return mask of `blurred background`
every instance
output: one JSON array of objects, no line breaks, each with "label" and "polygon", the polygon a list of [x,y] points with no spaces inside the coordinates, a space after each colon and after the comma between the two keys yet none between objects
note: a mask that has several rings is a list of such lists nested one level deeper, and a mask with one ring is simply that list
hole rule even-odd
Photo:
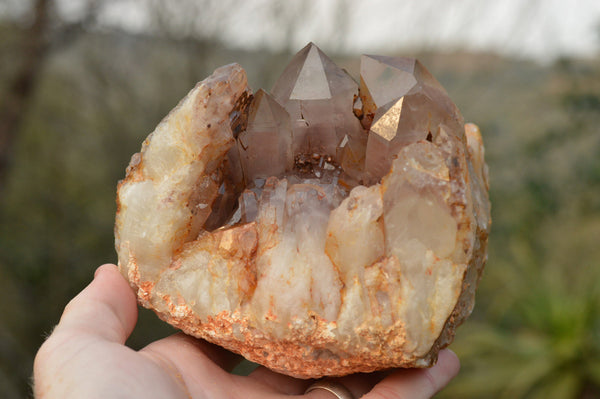
[{"label": "blurred background", "polygon": [[[487,268],[482,279],[473,316],[459,330],[453,347],[464,364],[460,375],[438,398],[599,398],[600,391],[600,1],[439,0],[401,1],[315,0],[295,1],[261,0],[238,2],[231,0],[1,0],[0,7],[0,398],[28,397],[33,355],[57,322],[65,303],[89,282],[97,265],[116,261],[113,240],[116,183],[123,177],[130,156],[139,150],[142,141],[185,93],[219,66],[236,61],[247,70],[252,88],[270,88],[293,53],[312,40],[358,79],[358,53],[417,56],[443,84],[467,120],[481,126],[490,171],[493,223]],[[173,331],[150,312],[141,311],[140,322],[129,343],[134,349]]]}]

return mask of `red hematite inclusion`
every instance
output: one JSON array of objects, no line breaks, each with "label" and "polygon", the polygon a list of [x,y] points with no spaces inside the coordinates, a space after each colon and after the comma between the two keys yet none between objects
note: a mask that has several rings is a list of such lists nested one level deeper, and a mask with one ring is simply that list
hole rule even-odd
[{"label": "red hematite inclusion", "polygon": [[141,153],[133,157],[125,178],[119,185],[115,234],[120,269],[135,289],[141,303],[184,332],[214,342],[277,371],[302,378],[365,372],[392,367],[427,367],[434,363],[439,350],[451,343],[456,328],[471,312],[478,280],[484,265],[490,222],[487,170],[479,128],[465,122],[446,92],[417,59],[364,55],[361,60],[360,85],[311,42],[292,59],[270,93],[260,90],[253,95],[247,85],[245,71],[236,63],[220,68],[193,89],[144,142]]}]

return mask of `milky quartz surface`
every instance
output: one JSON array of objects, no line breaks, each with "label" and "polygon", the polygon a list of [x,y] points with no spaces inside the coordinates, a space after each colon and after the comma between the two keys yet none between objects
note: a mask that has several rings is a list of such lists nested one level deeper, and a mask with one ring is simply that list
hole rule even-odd
[{"label": "milky quartz surface", "polygon": [[365,372],[392,367],[427,367],[434,363],[439,350],[451,343],[456,327],[471,313],[477,283],[485,262],[490,219],[487,170],[480,133],[476,125],[466,124],[443,88],[416,59],[363,56],[359,84],[311,43],[294,57],[270,93],[260,90],[252,96],[243,69],[235,63],[218,69],[196,86],[145,140],[140,153],[135,154],[118,189],[118,209],[115,230],[119,267],[136,291],[141,304],[155,310],[160,317],[189,334],[214,342],[279,372],[302,378]]}]

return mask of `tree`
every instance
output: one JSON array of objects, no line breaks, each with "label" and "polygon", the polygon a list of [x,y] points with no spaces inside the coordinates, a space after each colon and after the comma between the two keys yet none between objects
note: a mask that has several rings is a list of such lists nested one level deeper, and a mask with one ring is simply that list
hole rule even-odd
[{"label": "tree", "polygon": [[[20,66],[15,74],[10,78],[7,91],[0,101],[0,199],[3,192],[11,163],[15,141],[35,93],[39,78],[43,71],[45,62],[52,52],[73,42],[84,29],[94,21],[99,7],[97,0],[88,0],[83,17],[75,22],[67,22],[61,19],[56,9],[56,4],[54,0],[35,0],[30,11],[32,21],[29,26],[22,30],[20,52],[17,56],[20,62]],[[12,24],[17,24],[13,20]]]}]

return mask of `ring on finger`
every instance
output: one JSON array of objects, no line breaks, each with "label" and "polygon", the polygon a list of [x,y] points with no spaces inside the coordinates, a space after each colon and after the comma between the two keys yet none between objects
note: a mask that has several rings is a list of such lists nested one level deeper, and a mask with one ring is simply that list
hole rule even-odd
[{"label": "ring on finger", "polygon": [[334,395],[338,399],[355,399],[353,394],[343,385],[338,382],[329,379],[325,379],[316,382],[309,386],[304,393],[306,394],[314,390],[321,389],[329,392]]}]

